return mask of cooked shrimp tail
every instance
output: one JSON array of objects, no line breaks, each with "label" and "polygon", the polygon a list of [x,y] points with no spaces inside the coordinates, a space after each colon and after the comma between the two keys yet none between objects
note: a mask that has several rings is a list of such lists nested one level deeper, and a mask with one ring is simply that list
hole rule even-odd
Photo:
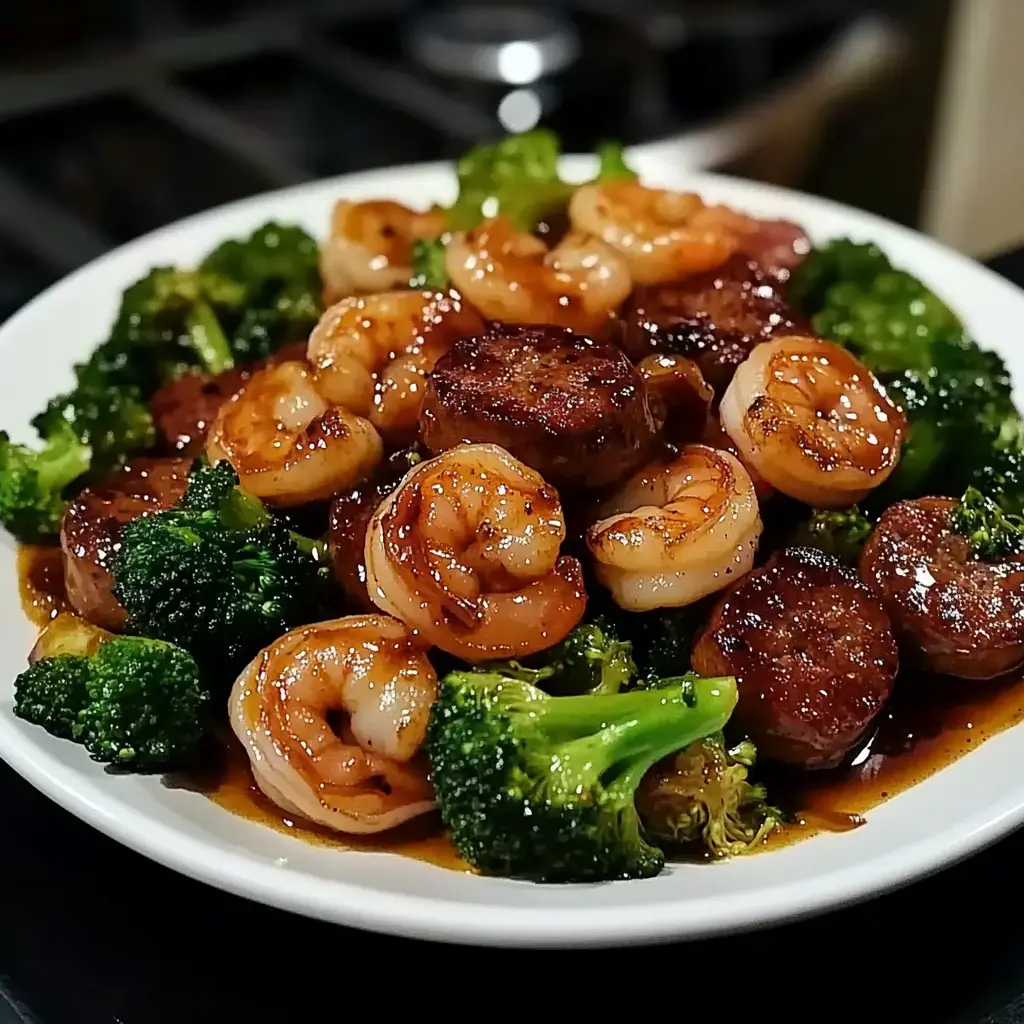
[{"label": "cooked shrimp tail", "polygon": [[755,347],[748,359],[740,365],[720,404],[721,426],[736,445],[744,461],[777,490],[812,506],[843,508],[857,503],[887,479],[898,463],[907,426],[905,416],[866,367],[842,347],[811,337],[783,336]]},{"label": "cooked shrimp tail", "polygon": [[326,399],[367,420],[384,436],[395,442],[414,439],[428,372],[457,339],[481,334],[486,327],[481,317],[456,295],[407,290],[344,299],[326,310],[310,336],[306,356],[316,372],[316,387]]},{"label": "cooked shrimp tail", "polygon": [[365,545],[369,595],[377,606],[417,629],[427,642],[468,661],[525,656],[559,643],[581,619],[587,602],[578,560],[558,553],[566,532],[559,496],[541,477],[495,444],[476,444],[457,447],[413,468],[373,517]]},{"label": "cooked shrimp tail", "polygon": [[[430,707],[437,695],[437,677],[422,647],[403,624],[384,615],[364,615],[316,623],[290,631],[257,655],[236,680],[228,703],[231,726],[248,753],[257,786],[282,810],[339,832],[374,834],[435,809],[435,801],[423,759],[417,756],[426,733]],[[343,722],[336,728],[332,718],[341,715]]]},{"label": "cooked shrimp tail", "polygon": [[341,407],[329,404],[316,388],[312,369],[302,362],[286,362],[259,370],[237,394],[222,406],[207,436],[206,454],[210,461],[227,460],[234,467],[244,488],[268,504],[288,507],[330,498],[334,493],[365,478],[383,457],[383,442],[371,423]]},{"label": "cooked shrimp tail", "polygon": [[601,519],[589,529],[586,542],[595,559],[595,573],[621,607],[633,611],[688,605],[734,582],[751,570],[762,528],[754,486],[743,466],[730,453],[694,443],[681,448],[675,461],[639,473],[600,509]]}]

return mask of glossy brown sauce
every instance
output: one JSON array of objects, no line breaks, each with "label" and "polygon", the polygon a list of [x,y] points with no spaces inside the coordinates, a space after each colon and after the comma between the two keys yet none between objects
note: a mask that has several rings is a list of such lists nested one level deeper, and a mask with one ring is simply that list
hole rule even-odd
[{"label": "glossy brown sauce", "polygon": [[38,547],[23,546],[19,548],[17,560],[20,598],[25,615],[36,625],[44,626],[67,607],[65,592],[63,563],[61,549],[57,546]]},{"label": "glossy brown sauce", "polygon": [[[759,773],[772,801],[797,819],[770,837],[766,846],[773,849],[823,831],[843,831],[862,825],[866,812],[968,754],[988,739],[1024,720],[1024,678],[1018,676],[995,682],[962,682],[906,673],[898,679],[895,695],[868,739],[844,766],[815,773],[767,767]],[[230,812],[311,843],[340,849],[395,853],[456,870],[472,870],[456,853],[436,816],[428,816],[378,836],[345,836],[286,816],[256,788],[245,752],[232,737],[225,737],[205,770],[186,779],[169,777],[165,784],[199,791]],[[59,548],[22,548],[18,554],[19,585],[24,612],[36,625],[44,625],[66,606]]]},{"label": "glossy brown sauce", "polygon": [[281,832],[315,844],[344,850],[395,853],[450,869],[472,873],[472,869],[459,857],[435,815],[429,815],[378,835],[343,835],[311,823],[289,817],[264,796],[254,781],[245,751],[234,738],[225,736],[209,766],[201,773],[193,773],[187,778],[170,777],[167,781],[168,785],[200,792],[228,811]]}]

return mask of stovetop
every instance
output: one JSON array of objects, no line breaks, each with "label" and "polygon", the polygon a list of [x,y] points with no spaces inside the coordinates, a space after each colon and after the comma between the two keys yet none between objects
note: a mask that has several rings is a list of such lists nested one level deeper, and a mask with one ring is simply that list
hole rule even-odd
[{"label": "stovetop", "polygon": [[534,5],[496,20],[492,3],[470,17],[452,17],[434,3],[354,2],[204,2],[200,0],[54,0],[20,6],[0,37],[0,321],[47,284],[111,247],[190,213],[266,189],[373,166],[455,157],[474,142],[543,122],[561,134],[567,150],[585,150],[609,136],[631,144],[670,136],[715,119],[788,78],[813,59],[852,16],[845,3],[793,3],[773,5],[730,2],[659,5],[641,1]]}]

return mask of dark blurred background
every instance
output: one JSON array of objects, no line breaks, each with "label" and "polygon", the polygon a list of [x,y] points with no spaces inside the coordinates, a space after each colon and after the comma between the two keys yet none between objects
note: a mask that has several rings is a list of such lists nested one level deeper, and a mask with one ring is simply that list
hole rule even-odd
[{"label": "dark blurred background", "polygon": [[[561,133],[567,150],[585,150],[604,137],[668,147],[687,166],[719,168],[832,196],[931,231],[978,256],[1024,238],[1024,222],[1011,223],[1001,208],[979,225],[974,167],[983,160],[990,207],[994,179],[1015,182],[1024,144],[1012,130],[1008,166],[996,165],[966,127],[1001,100],[984,91],[998,61],[990,45],[1024,25],[1020,0],[868,2],[864,0],[621,0],[534,4],[295,0],[286,5],[262,0],[35,0],[6,5],[0,41],[0,320],[53,280],[113,245],[206,207],[266,189],[379,165],[453,157],[476,141],[543,122]],[[1017,124],[1012,88],[1003,120]],[[972,154],[964,163],[962,138]]]}]

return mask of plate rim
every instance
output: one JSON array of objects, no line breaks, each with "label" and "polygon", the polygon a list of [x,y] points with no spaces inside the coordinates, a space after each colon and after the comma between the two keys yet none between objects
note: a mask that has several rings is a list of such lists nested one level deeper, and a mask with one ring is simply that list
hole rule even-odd
[{"label": "plate rim", "polygon": [[[188,834],[153,816],[142,815],[105,788],[102,767],[86,776],[60,761],[17,729],[6,700],[0,718],[0,757],[29,784],[65,810],[127,848],[188,877],[252,901],[321,920],[378,933],[457,944],[542,948],[653,944],[690,940],[769,928],[858,903],[922,879],[962,861],[1024,823],[1024,790],[994,803],[987,812],[959,819],[945,845],[934,835],[896,847],[867,877],[856,863],[811,878],[758,888],[755,913],[747,905],[750,893],[674,898],[655,905],[645,903],[616,906],[512,906],[482,901],[474,904],[426,896],[395,893],[354,882],[316,879],[316,886],[303,872],[279,867]],[[305,194],[368,187],[380,175],[425,179],[452,172],[450,161],[433,161],[390,166],[326,178],[259,193],[204,210],[163,226],[108,251],[48,287],[0,325],[0,344],[22,321],[134,249],[143,250],[177,234],[186,235],[206,221],[254,207],[286,206]],[[790,200],[811,217],[820,213],[855,219],[868,238],[873,228],[934,250],[977,277],[979,271],[1019,303],[1024,304],[1024,291],[996,272],[920,232],[848,205],[780,186],[684,167],[675,172],[692,180],[696,192],[709,185],[768,196],[781,205]],[[593,158],[573,154],[562,159],[568,173],[589,173]],[[645,179],[654,177],[639,148],[629,154]],[[631,885],[658,884],[655,880],[606,884]],[[725,865],[710,865],[700,870],[719,870]]]}]

